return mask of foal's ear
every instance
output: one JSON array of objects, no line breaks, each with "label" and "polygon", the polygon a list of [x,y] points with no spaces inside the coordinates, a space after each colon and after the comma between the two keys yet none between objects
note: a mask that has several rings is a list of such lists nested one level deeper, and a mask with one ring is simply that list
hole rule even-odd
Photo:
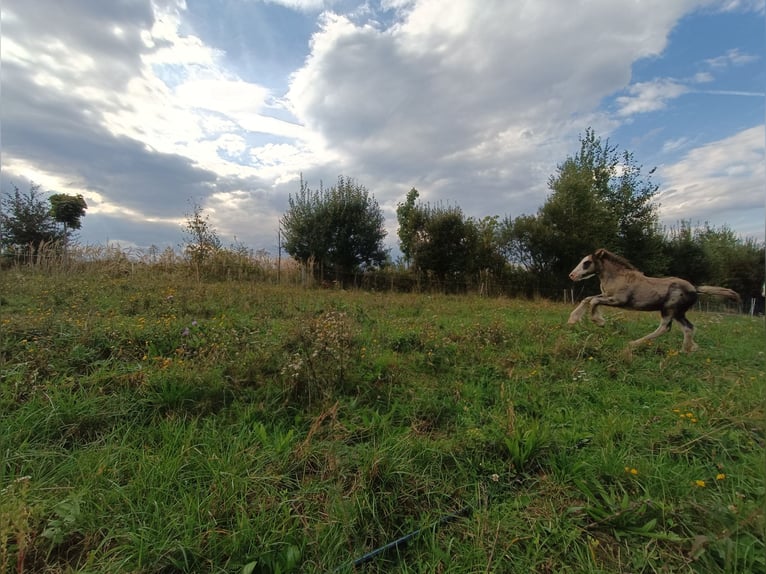
[{"label": "foal's ear", "polygon": [[602,259],[605,255],[607,252],[604,248],[600,248],[594,252],[593,257],[595,259]]}]

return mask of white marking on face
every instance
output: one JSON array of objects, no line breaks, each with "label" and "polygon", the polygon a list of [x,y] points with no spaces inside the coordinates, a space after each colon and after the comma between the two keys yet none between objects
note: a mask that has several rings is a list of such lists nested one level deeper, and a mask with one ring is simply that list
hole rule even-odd
[{"label": "white marking on face", "polygon": [[595,266],[591,256],[589,255],[584,257],[570,273],[569,278],[574,281],[581,281],[595,275]]}]

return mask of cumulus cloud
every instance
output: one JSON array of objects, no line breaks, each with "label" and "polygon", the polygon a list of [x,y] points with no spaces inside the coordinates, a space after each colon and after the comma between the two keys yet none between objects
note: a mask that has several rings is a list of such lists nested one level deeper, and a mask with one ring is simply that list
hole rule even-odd
[{"label": "cumulus cloud", "polygon": [[[4,182],[30,175],[50,189],[83,194],[88,202],[88,228],[99,238],[107,236],[96,222],[110,222],[112,239],[128,244],[140,238],[120,237],[120,230],[150,228],[167,237],[160,229],[169,227],[176,231],[186,203],[191,198],[204,204],[218,189],[221,178],[239,182],[243,193],[251,186],[269,187],[272,183],[257,178],[255,170],[232,160],[247,151],[246,133],[258,132],[299,139],[301,126],[266,115],[276,105],[268,88],[236,78],[221,65],[222,54],[190,34],[180,34],[182,6],[171,2],[103,2],[86,2],[81,14],[56,2],[40,1],[32,8],[28,2],[6,2],[3,14],[3,154]],[[46,25],[51,20],[40,20],[41,14],[58,16],[56,29]],[[39,24],[39,33],[27,33]]]},{"label": "cumulus cloud", "polygon": [[[747,50],[736,48],[700,63],[704,70],[687,80],[664,78],[632,83],[633,64],[662,55],[680,18],[701,6],[734,7],[707,0],[651,1],[640,3],[576,0],[564,7],[559,0],[505,1],[387,0],[357,3],[314,0],[252,0],[237,7],[281,10],[278,17],[300,22],[306,38],[280,37],[278,27],[270,32],[279,48],[304,50],[285,58],[299,67],[275,72],[265,63],[256,69],[283,76],[272,84],[246,66],[236,66],[227,45],[205,35],[190,14],[201,6],[177,0],[85,0],[78,2],[6,0],[3,7],[3,179],[29,177],[54,190],[84,194],[90,209],[83,233],[122,241],[158,245],[177,231],[190,198],[210,210],[212,223],[224,233],[258,247],[273,245],[278,220],[302,173],[309,183],[332,182],[341,174],[356,178],[374,193],[386,215],[390,240],[395,242],[395,205],[415,185],[427,200],[456,202],[471,216],[533,213],[545,201],[547,178],[567,155],[576,151],[577,138],[589,125],[604,137],[627,122],[661,112],[674,100],[689,96],[693,85],[724,91],[714,80],[721,69],[744,69],[754,61]],[[693,140],[687,135],[667,136],[666,152],[688,149]],[[243,34],[236,42],[254,60],[260,58]],[[683,185],[681,167],[667,170],[676,187]],[[242,30],[241,22],[219,21],[223,31]],[[748,165],[753,158],[730,147],[731,154]],[[613,107],[600,105],[616,95]]]},{"label": "cumulus cloud", "polygon": [[[632,61],[662,52],[669,32],[684,6],[657,2],[654,6],[617,5],[611,2],[584,2],[567,9],[567,18],[552,17],[563,9],[558,2],[455,1],[446,11],[442,2],[426,0],[408,5],[404,18],[388,28],[356,24],[342,15],[328,14],[312,40],[312,49],[305,66],[294,74],[287,97],[299,121],[326,137],[330,146],[341,152],[350,165],[379,181],[397,174],[400,181],[425,182],[432,193],[455,194],[466,185],[487,189],[483,208],[508,208],[508,198],[524,189],[531,192],[530,183],[564,157],[560,143],[570,141],[590,123],[609,128],[609,119],[589,114],[603,97],[629,84]],[[541,203],[546,176],[533,183],[535,197],[518,207],[531,211]],[[502,183],[495,177],[502,172],[519,175]]]},{"label": "cumulus cloud", "polygon": [[[766,134],[763,125],[744,130],[730,137],[701,146],[690,151],[678,163],[658,168],[658,175],[663,178],[665,184],[659,197],[663,218],[671,224],[680,220],[690,220],[694,223],[709,221],[719,224],[734,211],[744,212],[751,211],[763,214],[764,207],[763,194],[763,183],[766,179],[764,144]],[[736,222],[743,233],[754,236],[763,236],[763,216],[745,225],[744,220]],[[736,223],[729,218],[730,226]]]}]

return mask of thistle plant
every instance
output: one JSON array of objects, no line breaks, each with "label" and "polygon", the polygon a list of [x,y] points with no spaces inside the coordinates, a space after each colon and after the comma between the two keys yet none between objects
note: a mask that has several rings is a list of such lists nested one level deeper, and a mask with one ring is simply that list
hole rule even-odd
[{"label": "thistle plant", "polygon": [[344,311],[329,311],[320,315],[301,327],[297,338],[298,348],[290,357],[282,372],[292,387],[293,392],[300,395],[306,394],[310,397],[317,393],[327,393],[344,384],[355,352],[354,345],[354,329],[352,321]]}]

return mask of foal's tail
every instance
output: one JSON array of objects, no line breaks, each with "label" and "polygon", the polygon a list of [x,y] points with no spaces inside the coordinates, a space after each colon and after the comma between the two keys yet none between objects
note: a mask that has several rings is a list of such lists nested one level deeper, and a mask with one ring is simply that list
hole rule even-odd
[{"label": "foal's tail", "polygon": [[723,297],[736,301],[737,303],[741,303],[741,299],[738,293],[730,289],[722,287],[712,286],[697,286],[695,290],[699,293]]}]

